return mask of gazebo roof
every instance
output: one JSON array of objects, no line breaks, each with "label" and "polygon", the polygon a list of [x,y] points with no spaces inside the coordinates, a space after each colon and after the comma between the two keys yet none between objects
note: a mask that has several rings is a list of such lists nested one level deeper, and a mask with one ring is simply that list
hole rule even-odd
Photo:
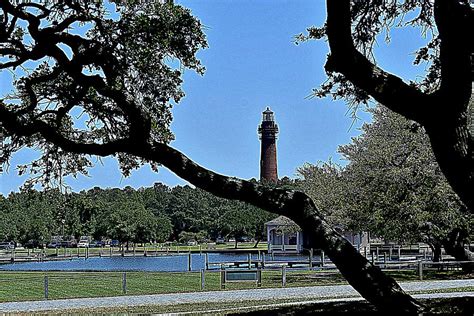
[{"label": "gazebo roof", "polygon": [[265,225],[270,226],[298,226],[294,221],[285,216],[280,216],[270,221],[265,223]]}]

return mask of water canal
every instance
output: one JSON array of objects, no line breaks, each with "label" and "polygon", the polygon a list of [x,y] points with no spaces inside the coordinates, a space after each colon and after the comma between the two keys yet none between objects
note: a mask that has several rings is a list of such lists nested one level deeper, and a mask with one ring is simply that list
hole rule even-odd
[{"label": "water canal", "polygon": [[[37,262],[30,262],[6,264],[0,265],[0,270],[7,271],[156,271],[175,272],[188,271],[189,259],[189,254],[177,254],[175,255],[165,255],[154,257],[97,257],[85,259],[83,258],[73,258],[69,260]],[[243,261],[248,261],[248,254],[244,253],[208,253],[208,260],[210,264],[209,268],[219,268],[219,263]],[[266,260],[275,264],[291,261],[295,261],[308,262],[308,256],[300,255],[275,255],[273,259],[267,255]],[[204,253],[193,253],[191,256],[191,271],[198,271],[205,268],[205,263],[206,257]],[[257,254],[250,254],[252,261],[258,260]],[[320,258],[314,258],[316,261]]]}]

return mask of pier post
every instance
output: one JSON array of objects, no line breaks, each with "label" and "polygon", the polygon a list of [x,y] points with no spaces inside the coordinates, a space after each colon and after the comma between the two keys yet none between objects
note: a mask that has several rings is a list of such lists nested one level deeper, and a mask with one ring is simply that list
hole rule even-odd
[{"label": "pier post", "polygon": [[208,254],[206,251],[205,256],[205,269],[208,270],[209,268],[209,261]]},{"label": "pier post", "polygon": [[393,248],[392,244],[389,249],[389,261],[392,261],[392,256]]},{"label": "pier post", "polygon": [[309,251],[309,269],[312,270],[313,264],[313,249],[312,247]]},{"label": "pier post", "polygon": [[377,245],[376,250],[376,261],[379,261],[379,248]]},{"label": "pier post", "polygon": [[84,249],[86,250],[85,257],[87,260],[89,257],[89,248],[87,247]]},{"label": "pier post", "polygon": [[367,246],[365,246],[364,249],[364,257],[367,258]]},{"label": "pier post", "polygon": [[79,259],[80,255],[80,249],[81,248],[77,247],[77,256]]},{"label": "pier post", "polygon": [[401,247],[399,244],[398,249],[398,261],[402,260],[401,259]]},{"label": "pier post", "polygon": [[251,253],[249,253],[248,256],[248,269],[251,269]]},{"label": "pier post", "polygon": [[262,269],[265,268],[265,262],[266,258],[265,260],[266,257],[264,252],[262,255],[262,264],[261,265]]},{"label": "pier post", "polygon": [[112,245],[109,249],[109,252],[111,258],[112,256],[113,250]]},{"label": "pier post", "polygon": [[325,254],[323,250],[321,250],[321,267],[324,267],[325,261]]},{"label": "pier post", "polygon": [[386,268],[386,256],[387,258],[385,251],[383,254],[383,258],[384,268]]},{"label": "pier post", "polygon": [[190,251],[188,254],[188,271],[191,271],[192,269],[192,254]]},{"label": "pier post", "polygon": [[203,245],[199,244],[199,252],[201,256],[202,254],[202,246]]},{"label": "pier post", "polygon": [[136,254],[136,245],[137,244],[133,243],[133,255],[135,258]]},{"label": "pier post", "polygon": [[373,266],[374,264],[374,251],[371,251],[371,262]]}]

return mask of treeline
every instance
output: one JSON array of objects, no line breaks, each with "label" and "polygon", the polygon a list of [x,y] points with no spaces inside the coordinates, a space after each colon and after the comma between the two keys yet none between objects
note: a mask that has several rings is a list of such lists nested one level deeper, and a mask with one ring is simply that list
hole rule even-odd
[{"label": "treeline", "polygon": [[56,235],[75,236],[89,235],[96,239],[110,238],[124,242],[175,241],[186,242],[190,240],[203,241],[220,237],[232,237],[238,240],[245,236],[260,241],[264,236],[264,223],[274,218],[275,215],[241,202],[225,200],[214,196],[202,190],[184,186],[169,187],[157,182],[153,187],[134,189],[130,187],[107,189],[95,188],[77,193],[61,193],[58,189],[40,191],[30,188],[23,188],[19,193],[11,193],[6,197],[0,196],[0,213],[2,217],[0,224],[0,239],[24,243],[30,240],[46,242]]}]

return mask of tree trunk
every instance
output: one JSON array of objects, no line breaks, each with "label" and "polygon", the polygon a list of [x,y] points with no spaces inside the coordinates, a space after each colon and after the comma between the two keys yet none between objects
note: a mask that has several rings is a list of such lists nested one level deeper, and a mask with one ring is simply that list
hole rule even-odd
[{"label": "tree trunk", "polygon": [[462,268],[465,273],[472,273],[474,270],[474,254],[469,250],[465,248],[465,237],[463,233],[459,230],[455,230],[449,234],[448,238],[443,241],[443,245],[446,253],[454,257],[458,261],[472,261],[461,264]]},{"label": "tree trunk", "polygon": [[266,187],[252,182],[217,174],[198,165],[178,151],[164,144],[154,143],[152,147],[142,146],[135,154],[143,158],[163,164],[180,177],[188,181],[194,185],[213,194],[224,198],[240,200],[274,213],[288,217],[297,223],[308,236],[310,247],[323,249],[349,283],[365,298],[381,310],[417,313],[423,310],[422,306],[402,290],[393,278],[386,275],[377,267],[373,265],[356,250],[348,241],[325,222],[321,214],[311,199],[305,194],[298,191]]},{"label": "tree trunk", "polygon": [[433,243],[435,244],[429,244],[429,245],[433,252],[433,256],[432,261],[435,262],[440,262],[441,258],[441,244],[437,243]]},{"label": "tree trunk", "polygon": [[256,242],[253,247],[253,248],[257,248],[259,243],[261,240],[261,238],[257,238]]}]

